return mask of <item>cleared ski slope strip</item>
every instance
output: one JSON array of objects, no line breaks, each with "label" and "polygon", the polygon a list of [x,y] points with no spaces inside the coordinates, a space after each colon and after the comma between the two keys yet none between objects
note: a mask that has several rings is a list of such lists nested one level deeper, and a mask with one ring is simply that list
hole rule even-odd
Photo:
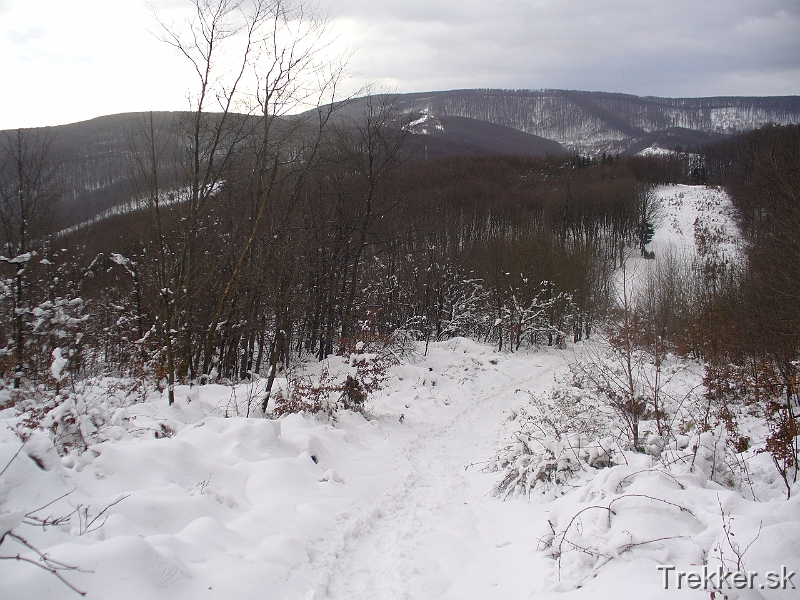
[{"label": "cleared ski slope strip", "polygon": [[673,185],[657,187],[655,193],[661,208],[660,215],[652,242],[647,248],[654,250],[657,258],[671,248],[682,254],[704,254],[706,250],[704,245],[698,245],[698,241],[709,235],[714,236],[716,256],[725,261],[736,261],[741,260],[743,242],[735,220],[735,209],[730,198],[723,189],[704,186]]},{"label": "cleared ski slope strip", "polygon": [[621,302],[623,277],[627,279],[627,293],[634,296],[645,285],[648,274],[666,260],[692,265],[701,270],[701,266],[713,263],[717,268],[738,269],[744,260],[744,242],[736,222],[736,210],[724,189],[706,186],[666,185],[655,188],[653,192],[657,207],[654,221],[655,231],[653,238],[645,249],[655,253],[655,260],[644,259],[637,248],[628,249],[625,271],[617,269],[613,275],[618,297]]}]

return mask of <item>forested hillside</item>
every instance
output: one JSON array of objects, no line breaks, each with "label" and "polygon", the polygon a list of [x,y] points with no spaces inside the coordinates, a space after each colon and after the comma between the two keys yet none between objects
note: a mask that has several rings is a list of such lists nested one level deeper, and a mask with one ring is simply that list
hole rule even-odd
[{"label": "forested hillside", "polygon": [[[56,387],[104,374],[133,378],[172,392],[176,383],[267,378],[265,408],[277,374],[305,356],[321,359],[365,343],[388,343],[398,332],[427,344],[462,335],[511,352],[530,345],[563,346],[589,337],[619,310],[613,282],[631,247],[645,255],[660,213],[653,186],[700,177],[729,187],[749,241],[746,267],[722,261],[693,263],[694,275],[670,272],[654,285],[649,308],[624,327],[633,342],[705,359],[722,386],[732,385],[732,377],[756,394],[784,389],[787,402],[793,398],[798,341],[796,306],[797,224],[797,127],[770,127],[706,150],[703,169],[679,156],[602,158],[458,157],[413,161],[401,152],[409,131],[396,126],[395,106],[382,104],[352,126],[315,134],[312,159],[265,163],[261,154],[249,154],[247,138],[189,178],[156,159],[175,145],[167,130],[145,120],[131,148],[138,170],[126,184],[138,192],[136,210],[55,237],[51,221],[62,185],[44,139],[25,132],[6,138],[8,158],[4,191],[5,283],[3,299],[4,376],[14,389],[45,384]],[[784,444],[793,444],[791,403],[773,408],[790,424],[776,432]],[[715,245],[715,231],[696,230],[701,249]],[[215,118],[212,141],[231,134]],[[246,121],[235,120],[229,125],[240,131]]]},{"label": "forested hillside", "polygon": [[426,110],[430,115],[466,117],[505,126],[558,142],[571,152],[596,155],[634,152],[660,140],[669,150],[677,145],[692,146],[715,141],[726,135],[744,133],[770,123],[785,125],[800,123],[800,98],[795,96],[776,98],[694,98],[682,99],[643,97],[619,94],[558,90],[460,90],[403,95],[399,97],[400,105],[415,110]]},{"label": "forested hillside", "polygon": [[[681,178],[682,164],[676,159],[636,158],[602,161],[513,157],[457,158],[402,163],[394,154],[399,145],[354,146],[337,139],[335,159],[324,158],[310,170],[280,172],[261,218],[248,171],[234,162],[192,218],[187,200],[169,200],[181,191],[148,191],[140,197],[141,210],[107,219],[58,238],[32,237],[28,231],[8,229],[9,249],[24,248],[23,258],[10,258],[8,310],[23,313],[8,322],[9,356],[19,356],[26,377],[47,378],[53,348],[69,349],[73,376],[84,377],[110,369],[122,375],[138,370],[154,373],[165,365],[164,347],[173,353],[175,379],[207,377],[211,371],[233,380],[266,371],[305,353],[323,358],[367,334],[388,339],[398,328],[426,340],[466,334],[513,350],[525,342],[561,343],[590,329],[608,303],[607,275],[639,233],[642,199],[654,183]],[[44,305],[61,312],[73,331],[53,338],[35,315]],[[14,265],[25,265],[17,280]],[[55,295],[64,306],[50,307]]]},{"label": "forested hillside", "polygon": [[[408,131],[414,134],[406,142],[405,155],[418,159],[465,155],[508,154],[539,156],[562,154],[606,155],[631,154],[653,146],[669,150],[694,150],[732,135],[754,130],[766,124],[791,124],[800,122],[800,102],[797,97],[771,98],[719,98],[693,99],[643,98],[627,95],[569,91],[464,90],[423,94],[402,94],[381,100],[394,105],[397,126],[409,123]],[[60,165],[58,176],[64,199],[58,222],[62,228],[130,208],[137,192],[130,182],[136,166],[132,146],[146,116],[144,112],[100,117],[85,122],[42,129],[28,134],[48,138],[52,159]],[[337,106],[330,118],[344,128],[363,115],[371,99],[357,98]],[[192,119],[190,113],[155,113],[156,130],[190,132]],[[170,172],[185,171],[189,167],[177,144],[161,155],[162,169],[168,164]],[[285,127],[314,115],[281,115]],[[258,117],[237,115],[248,128],[258,127]]]},{"label": "forested hillside", "polygon": [[[422,135],[398,126],[398,107],[381,99],[361,117],[310,138],[307,127],[275,127],[276,136],[292,136],[283,163],[269,164],[250,148],[258,133],[251,120],[209,118],[205,143],[217,143],[216,162],[198,163],[200,170],[188,175],[177,149],[181,129],[165,116],[140,117],[127,142],[130,174],[112,184],[131,190],[131,211],[60,235],[54,219],[69,183],[52,140],[37,130],[5,136],[3,216],[7,277],[5,301],[6,374],[46,381],[54,349],[69,353],[72,377],[84,377],[111,369],[119,374],[167,368],[170,382],[218,376],[235,379],[274,369],[305,353],[321,358],[348,346],[363,331],[384,339],[401,329],[424,341],[462,334],[511,349],[546,339],[549,344],[581,339],[609,309],[609,276],[630,246],[645,247],[655,216],[651,195],[654,184],[700,180],[729,187],[751,243],[748,277],[753,280],[754,310],[773,305],[782,320],[752,319],[772,332],[768,335],[736,335],[734,339],[787,340],[786,366],[791,361],[794,281],[784,266],[797,258],[793,153],[797,151],[796,127],[772,127],[706,149],[703,160],[679,155],[610,158],[494,156],[410,159],[404,145]],[[48,332],[42,314],[65,322]],[[705,352],[706,339],[692,343],[693,352]]]}]

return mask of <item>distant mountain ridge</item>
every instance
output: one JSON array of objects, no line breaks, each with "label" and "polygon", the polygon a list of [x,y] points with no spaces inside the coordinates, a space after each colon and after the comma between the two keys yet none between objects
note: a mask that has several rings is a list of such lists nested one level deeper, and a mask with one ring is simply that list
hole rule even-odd
[{"label": "distant mountain ridge", "polygon": [[487,90],[459,90],[398,95],[398,104],[406,110],[423,112],[436,117],[463,117],[500,125],[557,142],[570,152],[589,154],[634,152],[653,143],[695,146],[759,128],[769,123],[784,125],[800,123],[800,96],[762,97],[662,98],[611,93],[562,90]]},{"label": "distant mountain ridge", "polygon": [[[401,114],[411,121],[406,151],[419,158],[433,158],[467,154],[519,154],[540,156],[559,154],[633,154],[650,147],[692,149],[770,124],[800,124],[800,96],[768,97],[671,98],[641,97],[623,94],[561,90],[504,90],[476,89],[392,95],[393,102]],[[101,117],[80,123],[44,128],[51,136],[55,158],[64,164],[62,184],[67,196],[67,209],[63,225],[72,225],[129,202],[133,191],[128,179],[132,169],[130,145],[131,134],[139,129],[148,113],[127,113]],[[341,117],[355,118],[362,112],[367,101],[360,97],[342,106]],[[182,113],[159,112],[154,115],[159,127],[167,130],[181,120]]]}]

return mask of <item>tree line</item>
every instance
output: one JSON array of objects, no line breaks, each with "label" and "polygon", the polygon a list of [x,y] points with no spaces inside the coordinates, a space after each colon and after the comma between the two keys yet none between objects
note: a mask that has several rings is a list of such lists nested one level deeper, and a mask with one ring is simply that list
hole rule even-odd
[{"label": "tree line", "polygon": [[[148,373],[169,388],[178,382],[274,375],[294,357],[325,357],[367,339],[387,339],[399,329],[427,342],[464,334],[514,351],[524,344],[560,344],[589,335],[609,303],[608,277],[628,246],[638,245],[643,203],[663,166],[658,159],[588,159],[577,157],[455,157],[425,162],[402,153],[407,134],[389,100],[370,102],[360,118],[321,129],[307,123],[279,124],[281,139],[292,145],[288,151],[263,146],[263,128],[230,134],[220,127],[242,127],[241,119],[222,124],[218,114],[207,117],[213,137],[235,139],[215,172],[209,155],[191,161],[189,174],[161,169],[158,154],[179,147],[170,136],[186,136],[186,130],[165,128],[144,118],[132,146],[131,185],[137,190],[141,208],[60,236],[27,226],[45,227],[45,216],[7,214],[4,256],[5,372],[33,381],[52,381],[53,351],[70,359],[61,376]],[[6,208],[32,195],[8,170],[4,198]]]}]

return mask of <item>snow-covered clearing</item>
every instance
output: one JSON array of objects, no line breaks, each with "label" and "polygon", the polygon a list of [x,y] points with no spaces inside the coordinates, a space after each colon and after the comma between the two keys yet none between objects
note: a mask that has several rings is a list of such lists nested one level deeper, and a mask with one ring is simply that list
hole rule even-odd
[{"label": "snow-covered clearing", "polygon": [[[503,500],[494,493],[502,474],[490,468],[503,447],[514,441],[521,407],[564,383],[571,364],[593,349],[594,339],[564,350],[544,349],[502,354],[472,341],[459,338],[431,345],[426,357],[418,350],[390,369],[384,386],[368,403],[367,417],[343,410],[335,421],[322,416],[287,415],[279,419],[229,417],[232,408],[259,392],[245,386],[178,387],[176,405],[167,407],[166,394],[124,399],[103,382],[74,398],[76,413],[95,416],[82,424],[86,438],[96,442],[84,452],[59,457],[49,436],[39,431],[22,446],[15,432],[28,426],[13,409],[0,410],[0,524],[55,561],[81,569],[58,571],[71,585],[95,599],[377,599],[652,598],[709,597],[709,591],[675,590],[674,571],[667,591],[658,565],[674,565],[677,570],[702,572],[702,568],[757,571],[756,586],[766,581],[766,572],[800,568],[800,484],[787,501],[768,456],[751,451],[737,457],[748,465],[746,478],[730,473],[716,439],[687,433],[658,455],[615,451],[611,466],[584,467],[554,494],[510,494]],[[36,561],[36,552],[7,537],[0,552],[0,596],[5,599],[73,598],[77,593],[39,566],[14,560],[15,556]],[[688,216],[678,209],[668,212],[653,242],[656,252],[693,228],[701,209]],[[658,191],[674,207],[714,205],[717,191],[679,186]],[[790,590],[726,590],[729,598],[796,598]],[[676,385],[692,389],[700,379],[699,364],[681,370]],[[741,421],[755,442],[764,437],[756,418]],[[328,367],[333,374],[348,369],[345,359],[331,357]],[[736,565],[736,548],[744,559]],[[322,366],[309,364],[311,374]]]},{"label": "snow-covered clearing", "polygon": [[724,190],[706,186],[668,185],[655,188],[654,195],[658,208],[655,212],[655,234],[646,249],[654,252],[656,260],[649,260],[640,256],[638,250],[630,249],[625,272],[620,268],[615,272],[617,288],[621,290],[623,274],[627,278],[628,292],[635,294],[644,284],[647,274],[659,265],[660,261],[669,260],[685,264],[699,271],[703,271],[703,266],[713,264],[716,269],[737,268],[743,259],[743,240],[735,219],[735,209],[730,198]]},{"label": "snow-covered clearing", "polygon": [[671,185],[657,188],[656,195],[661,207],[661,218],[649,248],[656,252],[656,257],[670,249],[677,251],[682,254],[706,253],[713,248],[720,260],[729,261],[741,255],[741,237],[736,224],[734,214],[735,210],[730,198],[723,190],[704,186]]}]

